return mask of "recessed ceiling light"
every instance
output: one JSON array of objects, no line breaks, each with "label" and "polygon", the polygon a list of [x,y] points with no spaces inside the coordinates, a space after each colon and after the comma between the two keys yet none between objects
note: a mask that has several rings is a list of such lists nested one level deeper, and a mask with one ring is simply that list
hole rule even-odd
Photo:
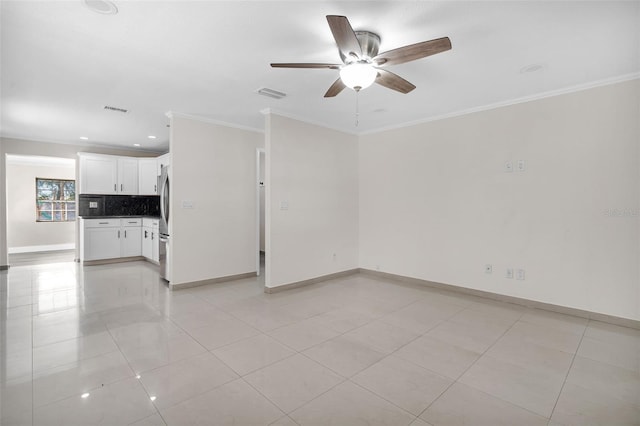
[{"label": "recessed ceiling light", "polygon": [[81,396],[81,398],[85,399],[90,396],[90,393],[83,393]]},{"label": "recessed ceiling light", "polygon": [[97,13],[104,14],[117,14],[118,10],[115,4],[110,1],[106,0],[84,0],[85,5],[91,10]]},{"label": "recessed ceiling light", "polygon": [[150,400],[153,401],[157,400],[156,399],[156,396],[150,396]]},{"label": "recessed ceiling light", "polygon": [[520,73],[530,73],[539,71],[543,69],[544,69],[544,65],[540,64],[530,64],[520,69]]},{"label": "recessed ceiling light", "polygon": [[133,145],[133,146],[138,147],[142,146],[140,145],[142,144],[136,143],[134,144]]},{"label": "recessed ceiling light", "polygon": [[156,136],[150,135],[147,137],[150,139],[156,139]]},{"label": "recessed ceiling light", "polygon": [[88,140],[89,138],[85,136],[80,136],[79,139],[84,140]]}]

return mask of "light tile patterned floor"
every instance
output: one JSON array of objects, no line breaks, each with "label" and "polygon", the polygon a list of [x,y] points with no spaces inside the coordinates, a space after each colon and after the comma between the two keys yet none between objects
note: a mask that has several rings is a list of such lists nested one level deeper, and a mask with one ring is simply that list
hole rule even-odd
[{"label": "light tile patterned floor", "polygon": [[141,262],[85,267],[64,263],[18,266],[0,274],[0,416],[2,425],[355,425],[640,425],[640,331],[598,322],[462,295],[357,275],[280,293],[264,295],[260,278],[172,292],[159,279],[156,266]]}]

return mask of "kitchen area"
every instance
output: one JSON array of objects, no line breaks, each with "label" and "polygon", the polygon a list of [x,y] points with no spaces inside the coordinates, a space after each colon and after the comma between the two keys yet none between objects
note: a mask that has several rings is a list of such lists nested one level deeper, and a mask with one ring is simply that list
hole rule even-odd
[{"label": "kitchen area", "polygon": [[159,266],[161,277],[169,282],[171,276],[167,261],[170,239],[168,226],[169,212],[169,179],[168,175],[170,160],[169,153],[156,158],[150,157],[143,158],[87,153],[80,152],[78,156],[78,179],[79,261],[84,265],[91,265],[141,260],[145,260]]}]

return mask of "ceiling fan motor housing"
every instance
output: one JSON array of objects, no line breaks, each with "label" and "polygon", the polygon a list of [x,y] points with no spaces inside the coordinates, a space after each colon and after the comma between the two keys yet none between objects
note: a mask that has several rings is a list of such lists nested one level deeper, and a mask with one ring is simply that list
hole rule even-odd
[{"label": "ceiling fan motor housing", "polygon": [[[362,59],[370,60],[374,57],[379,53],[379,46],[381,41],[380,36],[372,32],[366,31],[355,31],[355,34],[361,47],[362,53]],[[341,50],[339,50],[341,58],[344,63],[348,63],[353,62],[357,60],[357,58],[350,58],[345,56]]]}]

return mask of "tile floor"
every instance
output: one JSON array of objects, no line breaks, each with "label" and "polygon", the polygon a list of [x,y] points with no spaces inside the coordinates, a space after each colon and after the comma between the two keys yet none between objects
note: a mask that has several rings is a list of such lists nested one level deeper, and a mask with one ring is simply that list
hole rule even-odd
[{"label": "tile floor", "polygon": [[86,267],[70,263],[18,266],[1,273],[0,374],[1,425],[482,425],[640,425],[640,331],[587,320],[358,275],[272,295],[264,294],[260,278],[172,292],[159,280],[156,266],[142,262]]},{"label": "tile floor", "polygon": [[72,262],[75,257],[75,249],[71,249],[67,250],[60,250],[41,252],[15,253],[10,253],[8,256],[9,264],[13,266],[20,266],[55,263],[68,262]]}]

